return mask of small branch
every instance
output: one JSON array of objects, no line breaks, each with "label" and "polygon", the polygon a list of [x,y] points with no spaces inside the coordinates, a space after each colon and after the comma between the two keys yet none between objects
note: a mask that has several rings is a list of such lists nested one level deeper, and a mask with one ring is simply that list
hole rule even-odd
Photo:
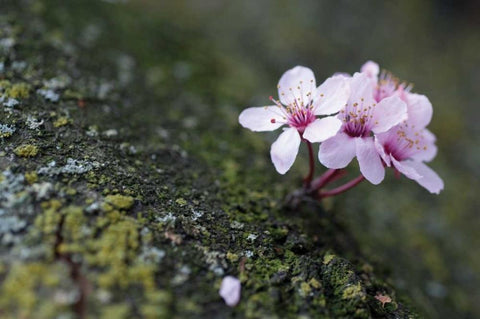
[{"label": "small branch", "polygon": [[363,175],[361,175],[356,178],[350,181],[343,185],[333,189],[322,192],[319,192],[319,197],[320,199],[340,194],[354,187],[364,180],[365,179]]},{"label": "small branch", "polygon": [[304,141],[307,145],[309,154],[309,172],[307,176],[305,177],[304,181],[304,185],[305,189],[309,189],[310,188],[314,173],[315,169],[315,162],[313,150],[311,142],[308,142],[310,141],[304,139]]}]

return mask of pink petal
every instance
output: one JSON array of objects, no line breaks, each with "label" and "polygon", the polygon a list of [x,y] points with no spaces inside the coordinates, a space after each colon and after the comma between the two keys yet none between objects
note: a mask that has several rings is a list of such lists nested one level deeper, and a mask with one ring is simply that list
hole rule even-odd
[{"label": "pink petal", "polygon": [[331,137],[335,136],[341,127],[343,122],[336,117],[331,116],[320,119],[316,120],[307,126],[303,134],[304,138],[313,143],[322,142]]},{"label": "pink petal", "polygon": [[374,112],[373,124],[372,131],[375,133],[379,133],[384,132],[396,125],[407,119],[407,106],[399,97],[395,96],[391,96],[380,101],[376,106]]},{"label": "pink petal", "polygon": [[346,167],[351,161],[355,156],[355,143],[354,139],[350,137],[346,134],[341,132],[334,136],[330,138],[325,141],[320,145],[319,154],[319,159],[322,164],[327,167],[337,169]]},{"label": "pink petal", "polygon": [[415,170],[416,169],[409,164],[413,161],[411,161],[405,160],[407,161],[398,161],[394,158],[392,156],[391,160],[395,168],[401,173],[407,177],[411,179],[415,180],[421,177],[421,175]]},{"label": "pink petal", "polygon": [[369,137],[370,138],[356,138],[355,140],[357,157],[362,175],[369,181],[373,184],[378,185],[384,178],[385,174],[385,170],[379,155],[376,150],[374,143],[373,138]]},{"label": "pink petal", "polygon": [[314,114],[317,115],[327,115],[339,112],[345,105],[350,95],[350,91],[349,80],[343,76],[334,76],[329,78],[321,85],[316,89],[314,99],[313,98]]},{"label": "pink petal", "polygon": [[381,134],[375,136],[374,141],[377,152],[380,156],[386,165],[389,167],[391,166],[391,160],[390,155],[389,155],[385,153],[385,147],[384,149],[382,138],[385,133]]},{"label": "pink petal", "polygon": [[284,131],[272,145],[271,148],[271,158],[274,165],[278,173],[284,174],[290,169],[293,164],[298,153],[301,140],[300,136],[298,132],[295,128],[289,128]]},{"label": "pink petal", "polygon": [[433,170],[423,163],[414,161],[410,161],[410,166],[414,168],[422,177],[416,179],[417,183],[418,183],[432,193],[439,194],[442,189],[443,191],[444,185],[443,180]]},{"label": "pink petal", "polygon": [[227,276],[223,278],[219,292],[220,295],[228,306],[233,307],[237,305],[240,299],[241,293],[241,285],[240,281],[236,278],[232,276]]},{"label": "pink petal", "polygon": [[408,125],[414,125],[416,129],[420,129],[426,127],[430,122],[432,117],[433,111],[432,105],[426,96],[412,93],[407,93],[408,120]]},{"label": "pink petal", "polygon": [[271,131],[276,129],[285,124],[286,120],[282,116],[282,110],[277,106],[266,106],[264,107],[253,107],[243,110],[239,116],[239,123],[244,127],[249,129],[253,131]]},{"label": "pink petal", "polygon": [[429,129],[425,129],[420,132],[420,136],[423,137],[422,142],[423,142],[426,149],[423,148],[423,147],[412,155],[411,158],[417,161],[421,161],[430,162],[436,156],[437,152],[437,147],[435,144],[435,139],[436,141],[435,135],[428,130]]},{"label": "pink petal", "polygon": [[377,79],[380,69],[378,64],[372,61],[367,61],[361,68],[361,72],[366,74],[369,78],[376,79]]},{"label": "pink petal", "polygon": [[280,79],[278,85],[278,92],[281,103],[287,106],[292,105],[296,102],[301,105],[307,106],[310,102],[315,91],[316,85],[314,74],[311,69],[301,66],[297,66],[285,72]]}]

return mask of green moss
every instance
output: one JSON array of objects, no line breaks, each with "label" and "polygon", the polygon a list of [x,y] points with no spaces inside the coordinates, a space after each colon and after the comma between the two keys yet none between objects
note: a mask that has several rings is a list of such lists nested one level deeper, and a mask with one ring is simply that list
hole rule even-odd
[{"label": "green moss", "polygon": [[118,194],[114,195],[109,195],[105,197],[105,202],[112,205],[114,207],[118,209],[128,210],[132,207],[134,202],[134,198],[130,196],[126,196]]},{"label": "green moss", "polygon": [[331,310],[334,316],[351,316],[355,318],[369,318],[369,313],[368,306],[366,302],[366,297],[365,290],[350,263],[344,259],[334,256],[327,263],[323,262],[322,273],[322,277],[325,284],[327,301],[332,304]]},{"label": "green moss", "polygon": [[35,145],[29,144],[25,144],[19,146],[14,149],[14,153],[18,156],[25,157],[34,157],[38,154],[39,150],[39,148]]}]

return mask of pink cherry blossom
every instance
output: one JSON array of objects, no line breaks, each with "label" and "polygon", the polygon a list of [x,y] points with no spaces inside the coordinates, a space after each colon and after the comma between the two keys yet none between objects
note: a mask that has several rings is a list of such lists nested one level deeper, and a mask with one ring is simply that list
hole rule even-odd
[{"label": "pink cherry blossom", "polygon": [[227,276],[223,278],[219,292],[220,295],[228,306],[233,307],[237,305],[240,299],[241,293],[241,285],[240,280],[232,276]]},{"label": "pink cherry blossom", "polygon": [[[308,67],[296,66],[283,74],[278,83],[278,89],[279,101],[270,98],[274,105],[259,107],[251,107],[244,110],[238,118],[241,125],[253,131],[271,131],[288,125],[272,145],[270,153],[272,161],[277,171],[281,174],[285,174],[292,166],[298,153],[302,138],[312,143],[321,142],[335,135],[343,124],[336,116],[326,116],[337,113],[345,104],[350,92],[347,79],[341,76],[334,76],[328,79],[317,88],[313,72]],[[316,116],[325,116],[321,119]]]},{"label": "pink cherry blossom", "polygon": [[402,82],[392,74],[385,70],[380,73],[380,68],[378,64],[372,61],[367,61],[361,68],[361,72],[367,76],[371,80],[374,85],[374,97],[377,102],[379,102],[385,98],[393,96],[398,96],[404,100],[405,100],[405,94],[409,92],[412,87],[406,83]]},{"label": "pink cherry blossom", "polygon": [[373,184],[379,184],[383,179],[385,174],[383,164],[375,146],[373,135],[385,132],[407,119],[407,106],[399,96],[393,95],[378,101],[374,98],[376,68],[370,64],[368,72],[356,73],[350,80],[351,94],[345,107],[340,111],[339,116],[343,123],[338,133],[321,144],[319,152],[319,161],[328,168],[337,169],[346,167],[354,157],[357,157],[362,175]]},{"label": "pink cherry blossom", "polygon": [[432,107],[426,96],[409,93],[406,97],[408,108],[408,120],[394,127],[388,131],[377,135],[375,139],[376,147],[386,166],[395,168],[399,172],[409,178],[414,180],[429,191],[437,194],[444,188],[444,184],[441,178],[423,162],[430,162],[435,157],[437,150],[435,143],[436,138],[426,127],[430,121],[432,112]]}]

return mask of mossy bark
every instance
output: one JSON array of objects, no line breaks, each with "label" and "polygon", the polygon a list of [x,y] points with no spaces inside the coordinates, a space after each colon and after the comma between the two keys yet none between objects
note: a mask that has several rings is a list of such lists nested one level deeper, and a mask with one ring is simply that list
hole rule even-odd
[{"label": "mossy bark", "polygon": [[[264,158],[265,144],[250,134],[239,135],[236,118],[220,107],[198,107],[208,100],[210,83],[191,85],[178,74],[177,83],[156,83],[155,74],[136,67],[136,58],[122,52],[103,51],[66,38],[69,23],[53,26],[48,23],[49,2],[31,2],[27,8],[13,2],[2,4],[0,19],[0,129],[5,130],[0,135],[0,315],[5,318],[88,318],[93,317],[116,318],[267,318],[372,317],[405,318],[417,317],[414,312],[370,263],[332,212],[313,202],[303,202],[293,210],[284,206],[283,199],[292,184],[279,185],[274,174],[264,174],[270,164]],[[242,300],[236,308],[228,308],[217,294],[221,280],[227,274],[239,277],[242,283]],[[173,37],[170,32],[159,36]],[[97,4],[100,12],[105,4]]]}]

